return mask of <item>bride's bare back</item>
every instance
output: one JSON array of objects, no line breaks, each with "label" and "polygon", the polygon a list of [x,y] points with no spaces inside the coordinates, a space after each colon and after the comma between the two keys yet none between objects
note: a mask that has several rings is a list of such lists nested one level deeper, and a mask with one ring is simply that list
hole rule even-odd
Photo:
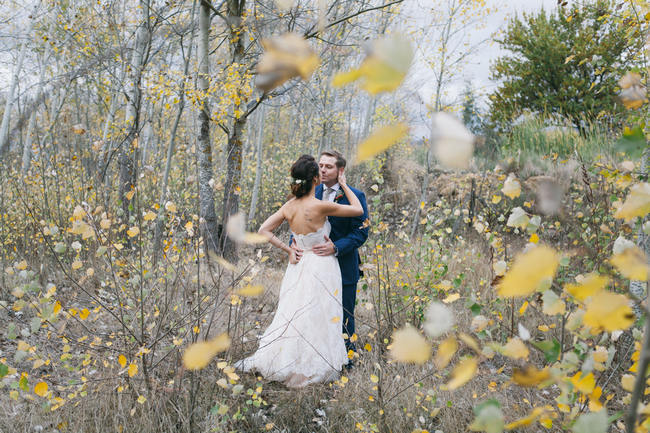
[{"label": "bride's bare back", "polygon": [[293,199],[286,203],[284,207],[284,215],[289,224],[291,231],[296,234],[308,234],[316,231],[322,227],[327,217],[322,212],[322,206],[318,207],[322,202],[311,195],[310,197],[303,197],[299,199]]}]

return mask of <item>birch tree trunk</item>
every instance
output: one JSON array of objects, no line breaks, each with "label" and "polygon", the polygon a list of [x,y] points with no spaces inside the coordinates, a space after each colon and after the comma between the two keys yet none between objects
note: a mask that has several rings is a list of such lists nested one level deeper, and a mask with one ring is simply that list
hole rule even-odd
[{"label": "birch tree trunk", "polygon": [[[226,224],[230,216],[238,212],[239,208],[239,201],[242,160],[242,138],[247,119],[246,108],[246,100],[239,91],[239,102],[234,108],[235,119],[229,133],[226,153],[227,161],[227,169],[222,212],[222,224]],[[242,16],[245,9],[246,0],[227,0],[228,22],[230,26],[230,33],[229,37],[231,57],[231,64],[243,65],[244,57],[244,41],[245,37]],[[224,231],[221,236],[220,243],[223,255],[230,260],[234,260],[236,256],[235,244],[228,239]]]},{"label": "birch tree trunk", "polygon": [[214,198],[214,192],[210,182],[213,178],[212,151],[209,132],[210,112],[208,99],[209,81],[209,41],[211,8],[208,0],[202,0],[199,11],[199,37],[198,50],[199,76],[198,84],[200,97],[199,126],[199,131],[197,143],[197,154],[199,193],[199,207],[201,226],[201,233],[208,251],[218,251],[219,233]]},{"label": "birch tree trunk", "polygon": [[255,217],[259,193],[262,173],[262,159],[263,143],[264,129],[266,110],[265,106],[262,106],[259,114],[260,118],[256,140],[257,140],[256,157],[256,172],[249,212],[248,217],[248,222],[252,221]]},{"label": "birch tree trunk", "polygon": [[[179,88],[178,95],[179,100],[178,105],[178,112],[173,125],[166,154],[166,161],[160,195],[160,210],[157,217],[154,232],[154,264],[156,263],[161,249],[162,230],[164,210],[164,206],[167,200],[167,190],[170,170],[175,147],[175,141],[178,128],[185,106],[185,86],[186,78],[188,74],[195,34],[196,27],[194,23],[196,8],[196,0],[193,1],[190,19],[192,26],[187,52],[184,56],[184,71]],[[182,49],[183,40],[181,36],[180,44]]]},{"label": "birch tree trunk", "polygon": [[139,13],[140,17],[128,72],[127,91],[127,104],[125,114],[125,128],[127,132],[125,139],[121,146],[118,163],[119,167],[119,188],[118,192],[122,207],[124,220],[128,221],[130,213],[129,201],[125,196],[131,189],[135,188],[137,180],[136,176],[137,156],[138,152],[136,139],[139,125],[139,115],[141,104],[141,81],[146,59],[146,54],[150,39],[149,25],[150,7],[148,0],[140,0]]},{"label": "birch tree trunk", "polygon": [[[13,73],[12,78],[7,96],[2,122],[0,125],[0,157],[6,151],[8,146],[10,117],[13,107],[15,93],[26,52],[28,40],[34,25],[35,18],[31,18],[29,27],[25,34],[26,39],[23,41],[15,68]],[[31,16],[33,17],[37,11],[40,5],[40,0],[33,10]]]}]

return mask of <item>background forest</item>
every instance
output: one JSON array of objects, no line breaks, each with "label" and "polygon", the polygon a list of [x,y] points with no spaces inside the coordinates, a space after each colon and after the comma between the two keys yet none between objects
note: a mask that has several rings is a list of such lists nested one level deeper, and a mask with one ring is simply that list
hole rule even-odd
[{"label": "background forest", "polygon": [[[349,432],[570,431],[580,433],[650,431],[650,403],[646,389],[650,356],[650,319],[647,302],[650,248],[647,99],[650,5],[647,0],[600,0],[564,1],[505,18],[498,30],[485,29],[506,5],[484,0],[188,0],[0,1],[0,355],[0,432],[92,432]],[[289,165],[303,153],[317,154],[336,148],[348,158],[347,181],[367,194],[371,235],[361,251],[364,274],[358,292],[355,366],[337,381],[296,391],[234,370],[232,363],[250,353],[272,316],[287,258],[253,233],[289,197]],[[489,68],[490,87],[478,86],[470,79],[476,68]],[[500,49],[488,67],[476,60],[491,47]],[[277,236],[289,239],[286,224]]]}]

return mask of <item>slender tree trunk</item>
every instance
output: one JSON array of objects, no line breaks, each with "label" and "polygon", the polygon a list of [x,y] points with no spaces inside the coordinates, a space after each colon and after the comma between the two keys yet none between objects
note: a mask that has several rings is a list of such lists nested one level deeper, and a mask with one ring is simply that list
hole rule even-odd
[{"label": "slender tree trunk", "polygon": [[[167,149],[166,162],[160,196],[160,210],[157,217],[154,232],[154,263],[156,263],[161,249],[162,232],[164,209],[165,202],[167,201],[167,190],[170,170],[175,147],[175,140],[180,122],[185,106],[185,82],[188,74],[194,40],[196,26],[193,23],[187,52],[184,59],[184,72],[181,81],[178,94],[179,99],[178,106],[178,112],[173,125],[170,135],[169,143]],[[196,7],[196,0],[194,0],[191,13],[190,22],[194,23]],[[183,40],[181,36],[181,49]]]},{"label": "slender tree trunk", "polygon": [[262,106],[259,114],[260,118],[257,134],[256,165],[256,172],[252,195],[248,217],[248,222],[252,221],[255,217],[259,193],[262,173],[262,156],[263,148],[264,128],[266,111],[265,106]]},{"label": "slender tree trunk", "polygon": [[146,54],[150,39],[149,26],[149,19],[150,13],[148,0],[140,0],[140,17],[128,73],[127,104],[125,115],[125,128],[127,132],[125,139],[121,146],[118,162],[120,168],[119,173],[119,200],[121,201],[123,213],[122,217],[124,221],[128,221],[130,213],[129,201],[126,197],[127,193],[136,186],[137,179],[136,175],[138,147],[136,141],[139,125],[139,115],[141,104],[141,81],[146,59]]},{"label": "slender tree trunk", "polygon": [[219,233],[214,198],[214,193],[211,183],[213,176],[212,150],[209,133],[210,112],[208,100],[209,80],[209,40],[211,7],[208,0],[202,0],[199,12],[199,41],[198,48],[199,80],[198,85],[202,100],[199,113],[199,131],[197,143],[197,156],[199,191],[199,209],[201,221],[201,233],[208,251],[218,251]]},{"label": "slender tree trunk", "polygon": [[[28,42],[34,23],[34,19],[30,19],[30,24],[28,29],[25,34],[26,39],[23,41],[14,71],[7,96],[2,122],[0,125],[0,156],[6,151],[8,146],[10,117],[14,102],[14,96],[19,79],[19,76],[25,56]],[[40,1],[39,1],[32,12],[33,17],[40,5]]]},{"label": "slender tree trunk", "polygon": [[[240,103],[234,107],[235,118],[229,134],[227,146],[227,168],[222,215],[222,224],[226,224],[230,216],[238,212],[239,206],[240,183],[242,162],[242,138],[247,119],[245,114],[247,101],[240,92],[239,97]],[[245,37],[242,16],[245,9],[246,0],[227,0],[228,20],[230,24],[230,40],[231,64],[243,65],[244,57],[244,43]],[[221,237],[221,244],[223,256],[232,261],[236,258],[236,245],[226,237],[224,230]]]},{"label": "slender tree trunk", "polygon": [[32,136],[35,130],[36,112],[31,115],[28,125],[27,132],[27,136],[25,140],[23,151],[22,160],[22,175],[25,176],[28,172],[31,164],[32,152]]}]

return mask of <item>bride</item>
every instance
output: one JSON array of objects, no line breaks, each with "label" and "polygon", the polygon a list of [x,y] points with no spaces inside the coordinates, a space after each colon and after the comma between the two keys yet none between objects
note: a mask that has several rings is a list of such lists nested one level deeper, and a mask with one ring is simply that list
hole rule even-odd
[{"label": "bride", "polygon": [[[281,284],[278,306],[272,321],[260,339],[258,350],[249,357],[237,362],[235,366],[244,371],[257,371],[269,380],[284,382],[287,387],[299,387],[318,382],[328,382],[337,378],[341,369],[348,361],[345,345],[341,330],[342,308],[342,281],[338,261],[334,255],[320,256],[313,253],[310,248],[323,242],[325,236],[329,236],[331,228],[326,216],[352,217],[361,215],[363,211],[360,201],[347,185],[344,174],[339,175],[338,181],[351,205],[344,205],[316,199],[314,191],[320,183],[319,166],[311,155],[302,155],[291,168],[293,198],[287,202],[261,225],[259,232],[268,238],[270,243],[288,254],[289,262]],[[271,232],[287,219],[298,248],[305,251],[298,262],[294,250],[280,240]]]}]

